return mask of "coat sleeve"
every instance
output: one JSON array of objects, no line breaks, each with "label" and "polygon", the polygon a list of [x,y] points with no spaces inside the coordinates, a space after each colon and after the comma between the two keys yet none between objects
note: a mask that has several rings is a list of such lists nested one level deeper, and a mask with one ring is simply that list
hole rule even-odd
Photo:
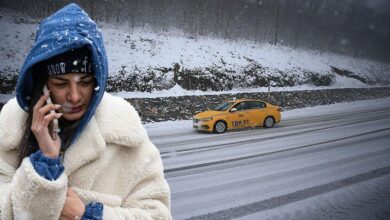
[{"label": "coat sleeve", "polygon": [[[60,215],[66,197],[67,183],[67,178],[65,174],[62,174],[57,180],[53,181],[48,180],[38,175],[31,163],[30,159],[27,156],[23,161],[20,167],[16,169],[7,164],[4,160],[0,159],[0,219],[4,220],[13,219],[58,219]],[[6,153],[2,152],[0,158],[5,156]]]},{"label": "coat sleeve", "polygon": [[[17,112],[9,105],[5,105],[2,110],[0,116],[0,193],[0,220],[23,219],[58,219],[65,201],[67,188],[67,178],[65,174],[60,175],[58,179],[54,181],[47,180],[36,172],[29,158],[25,158],[20,166],[17,168],[18,154],[18,149],[14,147],[9,147],[13,144],[8,141],[17,136],[14,130],[9,126],[10,120]],[[18,141],[13,140],[14,144]]]},{"label": "coat sleeve", "polygon": [[151,219],[172,219],[170,211],[170,191],[169,186],[164,177],[161,158],[158,149],[148,140],[146,140],[139,149],[144,152],[139,152],[142,157],[136,157],[140,160],[136,163],[141,164],[140,169],[144,171],[139,176],[137,182],[128,195],[123,201],[121,207],[116,207],[104,206],[103,211],[103,220],[115,219],[119,220],[126,219],[140,219],[144,220]]}]

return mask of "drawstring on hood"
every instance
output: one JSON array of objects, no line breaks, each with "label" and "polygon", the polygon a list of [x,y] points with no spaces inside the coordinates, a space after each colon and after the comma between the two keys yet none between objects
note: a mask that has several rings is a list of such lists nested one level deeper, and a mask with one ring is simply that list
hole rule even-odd
[{"label": "drawstring on hood", "polygon": [[36,64],[44,62],[65,53],[85,47],[90,51],[90,57],[92,60],[92,69],[96,82],[96,86],[87,111],[82,118],[76,131],[72,138],[72,143],[84,129],[94,113],[103,96],[108,74],[108,66],[106,54],[103,42],[102,35],[94,21],[90,19],[87,13],[76,4],[73,3],[66,6],[44,20],[43,20],[38,29],[36,36],[35,43],[33,47],[25,60],[20,72],[16,87],[16,96],[18,103],[23,110],[28,113],[30,101],[34,88],[33,89],[34,81],[33,72],[36,68]]}]

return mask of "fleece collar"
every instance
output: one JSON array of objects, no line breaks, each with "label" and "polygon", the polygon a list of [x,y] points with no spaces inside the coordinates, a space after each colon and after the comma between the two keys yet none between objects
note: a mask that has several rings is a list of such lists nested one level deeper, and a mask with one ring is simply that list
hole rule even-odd
[{"label": "fleece collar", "polygon": [[79,168],[88,163],[99,158],[104,151],[107,144],[114,144],[134,148],[139,147],[147,137],[146,132],[141,123],[139,116],[133,107],[128,103],[119,97],[115,97],[107,93],[105,93],[101,102],[97,109],[96,114],[91,119],[84,131],[80,135],[74,144],[69,147],[65,154],[64,159],[65,173],[69,175]]},{"label": "fleece collar", "polygon": [[99,106],[96,111],[95,116],[100,131],[107,143],[112,143],[125,146],[132,147],[136,147],[143,143],[148,137],[146,131],[143,127],[139,115],[131,104],[119,97],[113,96],[108,93],[104,93],[103,98]]}]

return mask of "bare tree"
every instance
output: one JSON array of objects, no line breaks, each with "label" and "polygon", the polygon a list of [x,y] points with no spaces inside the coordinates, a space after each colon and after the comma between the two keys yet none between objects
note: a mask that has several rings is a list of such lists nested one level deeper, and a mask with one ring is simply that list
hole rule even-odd
[{"label": "bare tree", "polygon": [[279,0],[276,0],[276,19],[275,28],[275,32],[274,45],[278,44],[277,43],[278,32],[279,20],[279,13],[280,5]]}]

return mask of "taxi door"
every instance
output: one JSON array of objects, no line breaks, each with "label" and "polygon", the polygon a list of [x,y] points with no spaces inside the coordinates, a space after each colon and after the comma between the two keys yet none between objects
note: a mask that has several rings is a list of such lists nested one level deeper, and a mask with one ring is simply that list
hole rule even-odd
[{"label": "taxi door", "polygon": [[244,102],[241,102],[232,107],[237,109],[238,110],[234,112],[230,112],[229,116],[228,117],[228,124],[229,122],[228,128],[233,129],[237,129],[247,127],[249,123],[248,112],[246,101],[242,101]]},{"label": "taxi door", "polygon": [[262,126],[266,115],[266,105],[264,102],[258,101],[249,101],[247,102],[248,108],[248,115],[249,125],[253,127],[256,126]]}]

